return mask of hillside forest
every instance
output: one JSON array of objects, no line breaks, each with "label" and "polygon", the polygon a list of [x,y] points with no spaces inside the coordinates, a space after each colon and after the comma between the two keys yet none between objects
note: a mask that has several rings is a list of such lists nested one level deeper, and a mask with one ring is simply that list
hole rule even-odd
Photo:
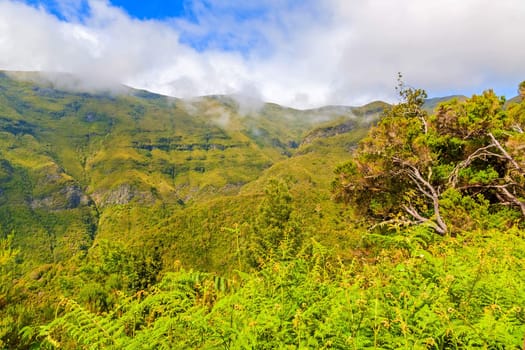
[{"label": "hillside forest", "polygon": [[376,101],[360,107],[330,106],[303,111],[235,96],[208,96],[192,99],[176,99],[122,86],[116,91],[88,92],[75,88],[76,77],[62,75],[49,79],[38,73],[0,71],[0,349],[523,349],[525,328],[525,81],[518,86],[518,96],[508,100],[489,89],[478,95],[429,99],[424,90],[407,86],[400,75],[396,89],[400,100],[394,104]]}]

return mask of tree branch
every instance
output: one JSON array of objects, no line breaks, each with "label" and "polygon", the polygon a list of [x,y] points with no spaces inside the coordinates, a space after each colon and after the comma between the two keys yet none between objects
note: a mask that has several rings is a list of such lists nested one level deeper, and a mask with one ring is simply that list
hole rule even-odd
[{"label": "tree branch", "polygon": [[407,171],[406,172],[407,174],[411,180],[415,183],[418,188],[420,192],[430,199],[432,200],[433,199],[433,195],[425,190],[422,185],[419,181],[417,177],[412,174],[411,172]]},{"label": "tree branch", "polygon": [[512,203],[520,207],[523,217],[525,217],[525,202],[521,201],[504,186],[497,187],[497,189]]},{"label": "tree branch", "polygon": [[478,149],[467,157],[468,158],[458,164],[450,174],[448,182],[452,187],[456,187],[459,175],[459,171],[469,166],[475,159],[482,158],[489,156],[501,158],[506,158],[500,154],[495,153],[488,151],[491,148],[496,147],[496,145],[492,143],[484,147]]},{"label": "tree branch", "polygon": [[520,125],[516,124],[511,127],[516,131],[521,134],[525,133],[524,132]]},{"label": "tree branch", "polygon": [[511,205],[518,206],[521,211],[523,216],[525,217],[525,202],[519,200],[510,190],[509,192],[509,187],[514,186],[520,187],[517,183],[511,181],[511,182],[501,185],[473,185],[463,186],[458,189],[482,188],[486,189],[490,188],[495,189],[499,192],[494,193],[501,203],[499,204],[507,205]]},{"label": "tree branch", "polygon": [[512,156],[509,155],[507,151],[503,148],[499,142],[494,136],[492,133],[488,133],[488,135],[491,139],[493,143],[500,151],[503,155],[515,168],[520,174],[525,175],[525,172]]},{"label": "tree branch", "polygon": [[425,223],[429,224],[435,231],[442,235],[444,235],[447,233],[446,229],[445,229],[441,227],[436,223],[429,219],[422,216],[422,215],[418,213],[416,209],[411,206],[403,205],[403,209],[417,220],[417,222],[422,224]]},{"label": "tree branch", "polygon": [[[402,160],[398,158],[394,157],[393,161],[404,166],[409,177],[416,185],[421,192],[432,201],[434,212],[436,222],[434,222],[436,231],[443,235],[447,233],[448,229],[446,224],[442,218],[440,213],[439,200],[439,193],[429,181],[425,180],[419,170],[414,166],[409,163]],[[412,208],[406,207],[405,210],[409,209],[408,213],[413,216],[419,220],[422,218],[428,221],[431,219],[424,218]],[[419,217],[415,216],[416,213]]]}]

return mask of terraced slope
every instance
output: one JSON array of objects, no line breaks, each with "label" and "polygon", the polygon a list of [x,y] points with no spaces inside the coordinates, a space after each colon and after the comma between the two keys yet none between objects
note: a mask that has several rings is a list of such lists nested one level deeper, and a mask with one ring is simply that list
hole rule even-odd
[{"label": "terraced slope", "polygon": [[[344,159],[352,145],[386,105],[378,102],[360,108],[335,106],[302,111],[271,104],[246,105],[246,101],[227,96],[211,96],[187,101],[122,87],[116,92],[69,92],[42,78],[38,73],[0,73],[0,220],[3,234],[14,231],[16,244],[24,249],[23,256],[29,267],[43,263],[61,261],[79,252],[87,251],[96,239],[116,239],[127,243],[148,241],[147,237],[170,236],[169,244],[182,248],[174,250],[192,259],[191,239],[202,240],[203,219],[210,224],[209,230],[216,230],[230,222],[245,220],[256,209],[264,180],[271,176],[282,177],[291,174],[302,181],[310,176],[312,182],[301,183],[303,193],[312,185],[328,191],[333,166]],[[211,219],[194,215],[194,210],[204,213],[217,212],[219,216]]]}]

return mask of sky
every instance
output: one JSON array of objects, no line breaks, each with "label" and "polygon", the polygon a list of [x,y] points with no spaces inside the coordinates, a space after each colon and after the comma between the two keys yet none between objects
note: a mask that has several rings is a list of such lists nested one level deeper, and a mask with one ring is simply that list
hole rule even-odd
[{"label": "sky", "polygon": [[80,78],[88,89],[104,89],[121,84],[181,98],[214,94],[235,94],[298,108],[308,108],[331,104],[344,105],[360,105],[375,100],[396,101],[395,90],[397,73],[401,72],[407,85],[427,90],[430,97],[457,94],[471,95],[492,87],[499,95],[515,96],[518,84],[525,79],[525,1],[520,0],[177,0],[0,0],[0,69],[73,73]]}]

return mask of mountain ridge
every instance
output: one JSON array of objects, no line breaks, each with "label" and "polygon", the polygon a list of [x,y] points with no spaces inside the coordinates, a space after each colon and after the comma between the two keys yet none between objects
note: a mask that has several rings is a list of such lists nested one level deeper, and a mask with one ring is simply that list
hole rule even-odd
[{"label": "mountain ridge", "polygon": [[[281,173],[298,160],[306,170],[322,155],[316,155],[313,140],[308,147],[302,145],[304,137],[314,128],[325,123],[337,123],[358,118],[353,114],[372,115],[367,110],[326,107],[322,110],[302,111],[267,102],[246,114],[231,96],[214,96],[183,100],[131,89],[123,94],[72,92],[60,90],[47,83],[12,79],[9,74],[0,73],[0,156],[2,161],[0,175],[0,214],[2,235],[15,231],[15,244],[22,248],[27,270],[40,264],[60,261],[79,253],[88,251],[96,240],[107,239],[131,242],[156,233],[140,225],[167,209],[184,222],[184,209],[196,207],[211,208],[223,198],[235,201],[242,188],[260,178],[274,166]],[[348,150],[334,142],[333,147],[342,151],[328,163],[322,176],[327,191],[332,169]],[[260,193],[256,186],[242,191],[256,201]],[[135,213],[137,222],[130,227],[132,220],[122,213],[122,208]],[[167,224],[174,230],[186,230],[183,223],[172,222]],[[363,131],[373,118],[359,126]],[[334,135],[317,135],[326,141]],[[320,172],[314,165],[310,174]],[[218,261],[207,266],[219,268]],[[347,130],[351,140],[355,139],[351,130]],[[299,157],[288,164],[296,153]],[[180,240],[168,239],[180,245]],[[174,248],[180,254],[185,253],[178,248]]]}]

